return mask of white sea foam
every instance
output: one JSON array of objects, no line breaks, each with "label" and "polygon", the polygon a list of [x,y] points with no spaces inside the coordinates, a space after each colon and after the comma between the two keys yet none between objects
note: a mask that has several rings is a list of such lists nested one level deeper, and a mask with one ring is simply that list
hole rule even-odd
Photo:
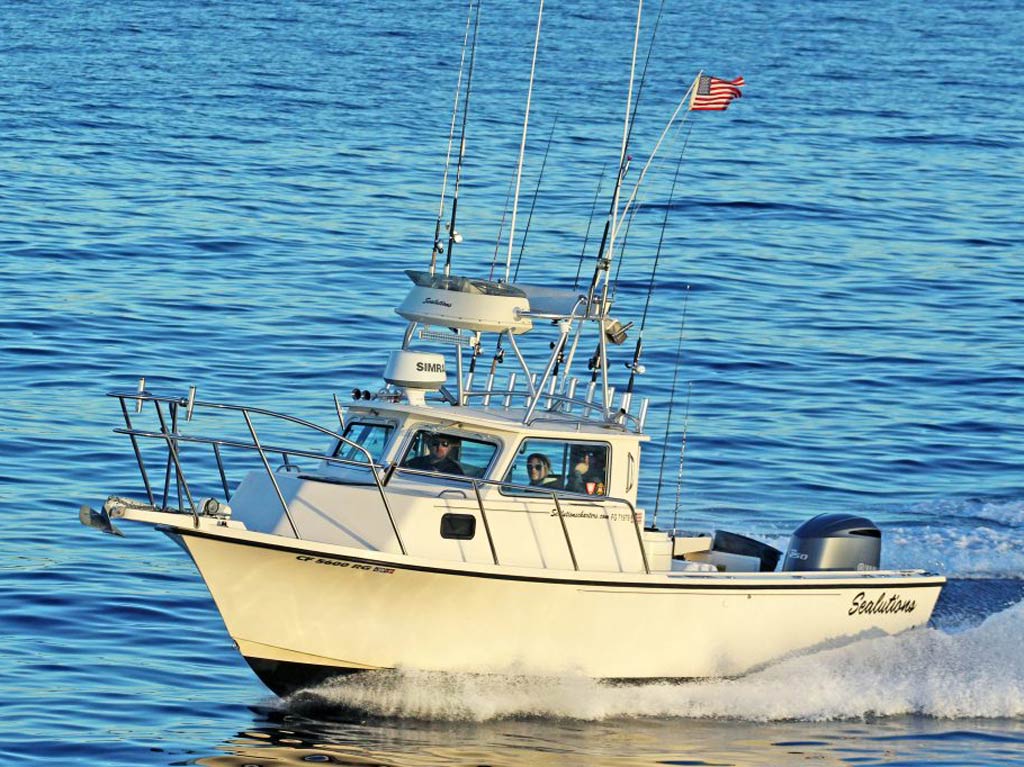
[{"label": "white sea foam", "polygon": [[1024,501],[1010,501],[1006,502],[984,502],[976,512],[976,516],[994,521],[1009,527],[1024,528]]},{"label": "white sea foam", "polygon": [[912,714],[941,718],[1014,717],[1024,716],[1024,658],[1019,640],[1024,632],[1024,603],[1019,603],[970,629],[952,635],[936,629],[921,629],[893,637],[878,637],[787,659],[743,678],[678,684],[608,685],[577,676],[550,678],[396,672],[370,673],[319,687],[313,693],[324,703],[377,716],[476,721],[535,716],[593,721],[629,717],[732,718],[754,721],[793,720],[815,721]]},{"label": "white sea foam", "polygon": [[928,517],[947,520],[945,524],[907,527],[886,527],[883,531],[883,564],[892,567],[922,567],[960,578],[995,576],[1013,578],[1024,578],[1024,501],[948,501],[929,504],[926,509],[916,508],[917,513],[925,512]]},{"label": "white sea foam", "polygon": [[[887,523],[868,510],[863,513],[878,523],[883,533],[881,567],[895,569],[926,569],[959,578],[1024,578],[1024,500],[991,501],[974,499],[933,500],[901,511],[888,512],[889,517],[899,520],[929,519],[927,524]],[[788,547],[791,533],[798,525],[793,523],[792,529],[778,529],[779,524],[775,522],[775,529],[760,527],[728,527],[731,531],[765,542],[784,552]],[[717,526],[712,522],[705,528],[696,527],[699,531],[708,532]]]}]

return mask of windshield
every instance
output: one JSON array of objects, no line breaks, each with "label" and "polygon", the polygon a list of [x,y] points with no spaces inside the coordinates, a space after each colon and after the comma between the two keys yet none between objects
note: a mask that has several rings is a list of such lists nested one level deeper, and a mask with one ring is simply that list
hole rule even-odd
[{"label": "windshield", "polygon": [[[507,482],[541,488],[547,491],[560,490],[589,495],[605,495],[608,483],[608,444],[570,440],[532,439],[523,442],[505,478]],[[506,487],[503,491],[513,494],[526,492]]]},{"label": "windshield", "polygon": [[415,434],[401,463],[403,467],[432,472],[473,477],[483,477],[498,448],[495,444],[458,435],[435,432],[430,430],[420,430]]},{"label": "windshield", "polygon": [[[394,428],[391,424],[360,422],[356,421],[348,424],[343,435],[348,440],[362,446],[369,452],[375,463],[380,462]],[[334,454],[338,458],[365,463],[366,457],[364,453],[353,446],[340,442]]]}]

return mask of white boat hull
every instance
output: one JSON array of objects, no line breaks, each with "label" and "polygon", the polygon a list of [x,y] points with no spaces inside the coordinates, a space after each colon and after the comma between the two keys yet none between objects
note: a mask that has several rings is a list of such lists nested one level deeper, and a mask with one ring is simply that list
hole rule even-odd
[{"label": "white boat hull", "polygon": [[239,650],[264,682],[279,695],[334,674],[371,669],[403,668],[430,671],[543,675],[574,673],[597,678],[641,680],[736,676],[792,652],[870,632],[896,633],[927,623],[945,579],[917,572],[593,574],[432,561],[330,545],[312,544],[227,528],[193,529],[177,526],[162,528],[188,550],[202,575]]}]

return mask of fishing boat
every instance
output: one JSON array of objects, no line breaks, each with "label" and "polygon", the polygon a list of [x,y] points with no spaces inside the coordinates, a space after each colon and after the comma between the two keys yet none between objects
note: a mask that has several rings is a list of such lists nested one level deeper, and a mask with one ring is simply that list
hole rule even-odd
[{"label": "fishing boat", "polygon": [[[337,675],[388,669],[532,675],[577,674],[608,680],[688,679],[739,675],[791,653],[872,633],[898,633],[927,623],[946,579],[923,571],[881,568],[881,530],[864,517],[841,513],[813,516],[793,532],[787,551],[724,530],[699,535],[650,525],[640,500],[655,478],[641,472],[649,403],[636,395],[643,341],[623,355],[629,380],[617,387],[610,360],[627,339],[632,324],[614,318],[607,277],[633,195],[620,196],[628,164],[628,115],[605,233],[589,285],[576,290],[524,284],[509,278],[459,276],[451,269],[458,187],[456,180],[446,245],[438,225],[429,265],[405,270],[410,287],[395,309],[405,323],[404,335],[384,361],[381,380],[356,388],[346,408],[333,398],[338,423],[325,426],[266,409],[200,400],[195,389],[169,396],[147,391],[144,378],[131,391],[113,392],[140,471],[145,498],[109,497],[99,510],[80,508],[82,523],[119,536],[122,520],[153,526],[185,549],[201,575],[240,654],[269,689],[283,695]],[[723,80],[700,74],[680,103],[682,110],[721,109],[740,94],[741,79]]]}]

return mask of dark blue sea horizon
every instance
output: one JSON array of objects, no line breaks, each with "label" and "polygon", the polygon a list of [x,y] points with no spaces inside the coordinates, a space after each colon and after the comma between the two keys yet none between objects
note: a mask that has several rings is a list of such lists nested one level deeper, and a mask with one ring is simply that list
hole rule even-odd
[{"label": "dark blue sea horizon", "polygon": [[[616,317],[640,322],[665,219],[638,394],[651,400],[641,497],[649,522],[697,530],[726,529],[781,545],[804,519],[827,510],[867,515],[883,529],[883,565],[941,571],[951,578],[929,629],[803,654],[736,680],[615,687],[580,678],[466,678],[401,671],[370,675],[280,700],[261,685],[235,650],[203,584],[185,555],[164,536],[136,527],[118,540],[79,525],[78,506],[144,492],[111,390],[132,390],[143,375],[150,391],[266,407],[332,426],[335,395],[377,387],[389,351],[401,344],[407,269],[424,269],[430,257],[465,25],[464,3],[174,2],[10,1],[0,8],[0,495],[0,761],[103,765],[492,764],[1024,764],[1024,331],[1023,113],[1020,56],[1024,17],[1012,3],[665,3],[632,134],[633,179],[697,71],[746,81],[744,95],[724,112],[691,114],[649,174],[616,277]],[[565,288],[590,272],[607,198],[621,140],[636,6],[570,2],[545,5],[515,255],[537,190],[518,278]],[[471,97],[453,271],[485,278],[507,250],[497,244],[519,147],[537,9],[511,0],[484,1]],[[642,40],[649,40],[660,6],[646,3]],[[634,347],[630,340],[611,362],[618,376]]]}]

